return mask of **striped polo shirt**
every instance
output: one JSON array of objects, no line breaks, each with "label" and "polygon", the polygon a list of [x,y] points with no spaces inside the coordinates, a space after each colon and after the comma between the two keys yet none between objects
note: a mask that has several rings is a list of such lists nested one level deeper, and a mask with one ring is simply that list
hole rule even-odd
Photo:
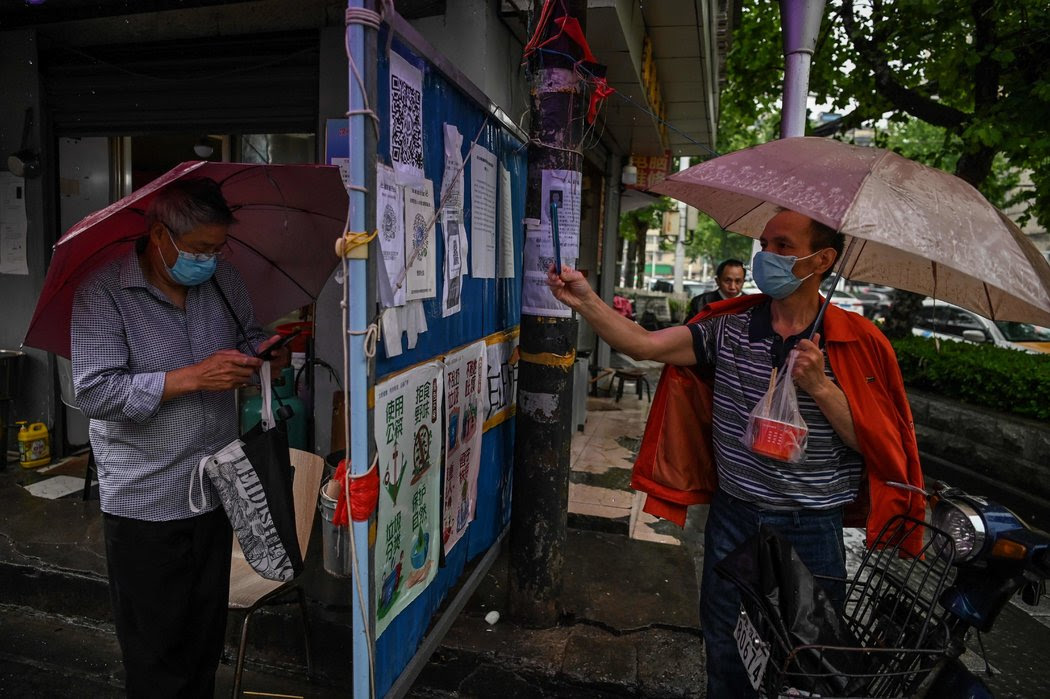
[{"label": "striped polo shirt", "polygon": [[[813,399],[803,390],[797,390],[799,408],[809,430],[804,461],[795,464],[775,460],[753,453],[742,441],[749,415],[768,389],[772,368],[786,365],[787,355],[800,338],[809,337],[811,327],[797,335],[782,339],[773,331],[770,302],[766,301],[737,314],[712,317],[690,325],[698,364],[715,366],[713,410],[713,443],[720,488],[729,495],[771,510],[827,509],[844,505],[856,498],[862,470],[862,457],[843,443]],[[831,380],[836,380],[825,352],[825,372]]]}]

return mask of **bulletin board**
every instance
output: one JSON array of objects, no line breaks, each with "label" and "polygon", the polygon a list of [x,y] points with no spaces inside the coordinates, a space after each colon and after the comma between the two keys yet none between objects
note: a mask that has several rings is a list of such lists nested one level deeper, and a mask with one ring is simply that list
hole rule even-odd
[{"label": "bulletin board", "polygon": [[[376,352],[376,390],[414,372],[422,377],[432,363],[484,354],[486,372],[477,378],[483,399],[479,412],[469,416],[481,434],[473,518],[454,545],[436,559],[436,574],[419,594],[392,619],[384,618],[376,644],[376,694],[383,697],[413,658],[442,603],[464,575],[467,564],[488,550],[509,524],[514,434],[513,403],[516,369],[514,358],[521,303],[521,263],[527,162],[525,143],[483,105],[455,85],[429,61],[396,35],[388,42],[393,59],[385,54],[389,31],[386,27],[379,33],[375,111],[379,116],[378,162],[382,166],[394,166],[398,158],[419,164],[421,150],[422,174],[431,184],[435,208],[439,203],[446,173],[445,124],[454,126],[462,137],[463,177],[462,222],[469,248],[462,257],[470,273],[459,278],[462,285],[459,313],[444,315],[447,252],[440,215],[427,251],[436,271],[434,296],[422,300],[422,314],[427,330],[416,335],[414,347],[408,348],[408,334],[382,337]],[[391,64],[417,77],[422,101],[421,140],[413,154],[391,157],[391,110],[416,109],[411,85],[391,87]],[[474,246],[491,245],[494,239],[487,227],[496,226],[495,244],[511,254],[513,259],[496,257],[494,276],[481,279],[474,271],[485,273],[485,264],[475,265]],[[490,202],[478,211],[471,178],[482,176],[491,184],[494,164],[497,205],[493,222]],[[421,390],[419,403],[412,405],[414,394],[407,394],[402,408],[409,417],[426,402]],[[434,426],[447,436],[451,421],[444,415]],[[401,354],[389,357],[387,343],[401,343]],[[384,553],[376,545],[375,568],[382,568]],[[380,605],[391,603],[384,594],[380,580],[377,594]],[[384,411],[391,410],[390,391],[384,391]],[[462,382],[469,381],[468,361],[463,360]],[[391,523],[382,521],[382,506],[376,529],[381,532]],[[407,558],[424,553],[422,540]],[[510,207],[504,215],[498,203],[503,196]],[[378,426],[386,418],[376,410],[374,421]],[[406,221],[406,237],[413,236],[411,220]],[[405,133],[398,127],[397,141],[405,143]],[[442,482],[450,464],[441,463]],[[407,104],[400,90],[407,89],[410,98]],[[388,581],[396,577],[393,571],[388,571]],[[407,199],[411,185],[402,190]],[[468,155],[476,138],[477,149]],[[377,205],[378,218],[384,211]]]}]

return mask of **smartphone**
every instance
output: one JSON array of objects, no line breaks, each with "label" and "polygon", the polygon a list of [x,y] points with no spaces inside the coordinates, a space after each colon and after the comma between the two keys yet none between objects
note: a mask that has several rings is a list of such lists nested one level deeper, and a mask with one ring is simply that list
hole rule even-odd
[{"label": "smartphone", "polygon": [[275,343],[264,350],[258,355],[260,359],[267,361],[271,360],[275,352],[286,345],[298,335],[299,335],[302,329],[297,329],[287,335],[283,335]]}]

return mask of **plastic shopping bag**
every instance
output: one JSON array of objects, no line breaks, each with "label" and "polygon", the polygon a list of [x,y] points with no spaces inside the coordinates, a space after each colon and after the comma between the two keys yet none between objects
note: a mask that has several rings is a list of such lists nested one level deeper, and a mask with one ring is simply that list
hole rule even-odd
[{"label": "plastic shopping bag", "polygon": [[804,462],[808,428],[799,410],[795,385],[791,376],[796,354],[792,352],[784,369],[780,372],[774,367],[771,377],[769,389],[749,415],[748,424],[742,439],[743,443],[753,452],[772,459],[792,463]]}]

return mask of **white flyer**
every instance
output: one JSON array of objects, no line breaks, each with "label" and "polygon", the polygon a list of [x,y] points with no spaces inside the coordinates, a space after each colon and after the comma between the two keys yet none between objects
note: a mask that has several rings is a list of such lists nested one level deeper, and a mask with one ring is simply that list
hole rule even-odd
[{"label": "white flyer", "polygon": [[579,244],[581,185],[581,172],[573,170],[543,170],[541,189],[541,222],[550,225],[551,202],[557,204],[558,216],[558,227],[557,231],[562,259],[571,258],[575,260],[579,254]]},{"label": "white flyer", "polygon": [[406,257],[407,271],[405,284],[406,300],[416,300],[436,297],[435,230],[433,188],[431,180],[425,180],[420,188],[412,187],[405,189],[404,219],[406,231]]},{"label": "white flyer", "polygon": [[376,621],[376,637],[380,636],[394,618],[432,582],[437,572],[439,557],[441,464],[443,451],[442,426],[443,371],[440,363],[430,362],[375,384],[374,438],[377,446],[377,465],[382,483],[377,512],[374,577]]},{"label": "white flyer", "polygon": [[446,123],[444,127],[444,152],[445,156],[444,169],[441,184],[441,193],[439,204],[443,211],[454,211],[459,212],[461,221],[462,217],[464,186],[464,178],[462,148],[463,136],[455,125]]},{"label": "white flyer", "polygon": [[389,105],[390,127],[390,156],[399,184],[419,186],[424,178],[424,147],[422,87],[422,72],[395,52],[391,52],[389,63],[390,82]]},{"label": "white flyer", "polygon": [[486,376],[486,343],[479,341],[445,357],[445,477],[443,490],[442,526],[441,531],[444,550],[447,554],[462,536],[475,515],[483,426],[483,388]]},{"label": "white flyer", "polygon": [[444,210],[443,215],[444,221],[442,226],[445,248],[444,281],[442,295],[442,317],[447,317],[459,312],[461,307],[462,288],[465,266],[463,258],[462,233],[462,226],[459,216],[460,212],[453,210]]},{"label": "white flyer", "polygon": [[25,192],[24,179],[7,172],[0,172],[0,274],[28,275],[27,250],[27,218],[25,204]]},{"label": "white flyer", "polygon": [[405,263],[405,229],[403,189],[396,182],[394,169],[380,163],[377,167],[376,184],[377,199],[376,204],[376,225],[381,249],[382,263],[378,280],[380,301],[383,307],[401,306],[406,302],[404,283],[400,289],[396,287],[397,280],[401,278]]},{"label": "white flyer", "polygon": [[511,176],[509,170],[500,163],[499,169],[499,278],[512,278],[516,276],[513,215],[512,206]]},{"label": "white flyer", "polygon": [[471,154],[471,274],[477,278],[494,278],[496,274],[496,214],[498,170],[498,162],[494,154],[479,145],[475,145]]},{"label": "white flyer", "polygon": [[[553,241],[549,225],[535,219],[525,219],[525,241],[523,271],[522,302],[522,313],[528,315],[551,317],[571,317],[572,311],[554,297],[548,284],[548,271],[554,262]],[[577,258],[562,256],[562,264],[574,267]]]},{"label": "white flyer", "polygon": [[381,335],[387,358],[399,357],[402,353],[402,340],[403,330],[401,324],[400,311],[403,307],[386,308],[381,315]]}]

